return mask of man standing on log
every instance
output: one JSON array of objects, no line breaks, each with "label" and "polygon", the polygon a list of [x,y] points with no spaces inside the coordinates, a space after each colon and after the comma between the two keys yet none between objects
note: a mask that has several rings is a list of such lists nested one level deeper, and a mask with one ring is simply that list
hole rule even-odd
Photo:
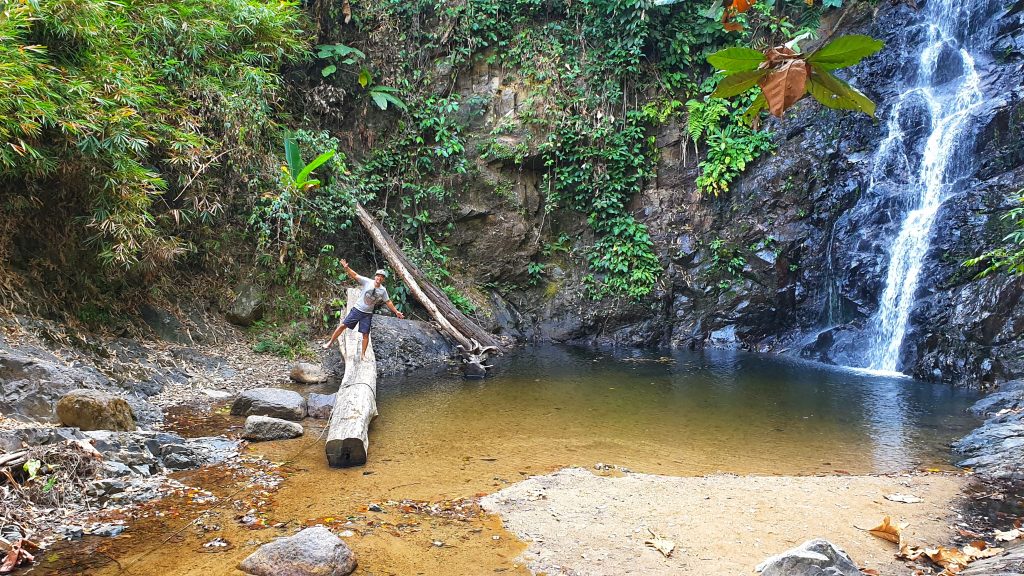
[{"label": "man standing on log", "polygon": [[374,309],[383,302],[399,319],[404,319],[404,315],[394,306],[383,284],[387,277],[386,271],[382,269],[377,270],[372,280],[358,274],[350,268],[347,261],[343,259],[339,261],[350,278],[359,282],[361,291],[359,298],[347,316],[341,321],[329,340],[322,347],[327,350],[342,334],[346,328],[355,328],[358,324],[358,330],[362,335],[362,348],[359,360],[364,360],[369,341],[369,335]]}]

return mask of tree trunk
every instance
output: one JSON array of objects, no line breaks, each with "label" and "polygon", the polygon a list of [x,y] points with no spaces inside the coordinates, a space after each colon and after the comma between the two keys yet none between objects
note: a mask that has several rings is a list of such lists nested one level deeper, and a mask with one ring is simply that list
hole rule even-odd
[{"label": "tree trunk", "polygon": [[[368,429],[372,420],[378,415],[376,403],[376,363],[371,341],[367,348],[365,360],[359,360],[363,335],[353,328],[345,331],[338,344],[345,363],[344,377],[336,396],[328,427],[326,453],[329,465],[333,467],[359,466],[366,463],[368,448]],[[348,288],[346,315],[360,296],[361,290],[357,288]]]},{"label": "tree trunk", "polygon": [[488,333],[467,317],[453,305],[445,293],[430,282],[422,272],[406,258],[397,244],[371,214],[362,205],[356,204],[357,216],[370,235],[378,249],[382,252],[398,276],[403,280],[410,291],[431,315],[441,328],[467,349],[474,349],[472,339],[484,346],[498,346],[498,342]]}]

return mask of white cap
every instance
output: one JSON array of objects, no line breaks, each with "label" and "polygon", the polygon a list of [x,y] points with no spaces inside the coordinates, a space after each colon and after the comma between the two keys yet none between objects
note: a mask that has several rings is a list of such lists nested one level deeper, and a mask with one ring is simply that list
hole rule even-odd
[{"label": "white cap", "polygon": [[380,269],[376,270],[375,275],[380,275],[384,277],[386,279],[388,276],[387,272],[383,269]]}]

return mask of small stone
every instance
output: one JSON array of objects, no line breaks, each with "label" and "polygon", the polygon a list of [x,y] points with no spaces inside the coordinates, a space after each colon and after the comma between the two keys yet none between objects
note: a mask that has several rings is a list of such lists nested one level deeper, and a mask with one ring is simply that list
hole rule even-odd
[{"label": "small stone", "polygon": [[320,419],[329,419],[335,402],[336,394],[327,395],[315,393],[310,393],[307,398],[307,412],[309,417]]},{"label": "small stone", "polygon": [[826,540],[820,538],[805,542],[797,547],[767,559],[757,566],[755,570],[765,576],[817,576],[821,575],[838,576],[862,576],[857,566],[843,550]]},{"label": "small stone", "polygon": [[290,537],[280,538],[264,545],[240,563],[238,569],[253,576],[278,576],[289,575],[328,576],[346,576],[354,570],[357,564],[355,555],[346,544],[326,528],[317,526],[305,529]]},{"label": "small stone", "polygon": [[231,415],[243,416],[258,415],[297,421],[302,420],[306,415],[307,408],[305,399],[296,392],[275,388],[256,388],[242,392],[234,402],[231,409]]},{"label": "small stone", "polygon": [[266,441],[296,438],[303,435],[304,431],[300,424],[277,418],[255,415],[247,417],[242,437],[249,440],[258,441]]},{"label": "small stone", "polygon": [[95,536],[108,537],[114,537],[119,535],[126,530],[126,526],[115,524],[104,524],[92,529],[88,533]]},{"label": "small stone", "polygon": [[375,503],[372,503],[368,505],[368,511],[375,512],[383,512],[383,510],[379,505]]},{"label": "small stone", "polygon": [[303,362],[299,362],[292,367],[289,375],[292,380],[299,383],[310,384],[322,383],[327,380],[327,374],[322,367],[309,363]]}]

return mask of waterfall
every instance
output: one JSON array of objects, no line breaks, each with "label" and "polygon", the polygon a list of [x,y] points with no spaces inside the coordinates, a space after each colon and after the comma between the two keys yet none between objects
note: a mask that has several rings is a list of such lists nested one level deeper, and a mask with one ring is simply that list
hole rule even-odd
[{"label": "waterfall", "polygon": [[898,371],[900,351],[906,332],[932,227],[942,203],[955,191],[955,186],[971,169],[972,114],[985,101],[972,51],[975,46],[986,47],[990,32],[983,26],[978,28],[976,21],[984,17],[983,8],[970,0],[929,0],[922,10],[926,31],[914,78],[904,85],[909,87],[896,98],[887,123],[887,134],[875,154],[871,177],[866,195],[899,194],[908,211],[897,236],[890,245],[888,272],[878,310],[866,326],[869,345],[863,360],[866,368],[883,371]]}]

